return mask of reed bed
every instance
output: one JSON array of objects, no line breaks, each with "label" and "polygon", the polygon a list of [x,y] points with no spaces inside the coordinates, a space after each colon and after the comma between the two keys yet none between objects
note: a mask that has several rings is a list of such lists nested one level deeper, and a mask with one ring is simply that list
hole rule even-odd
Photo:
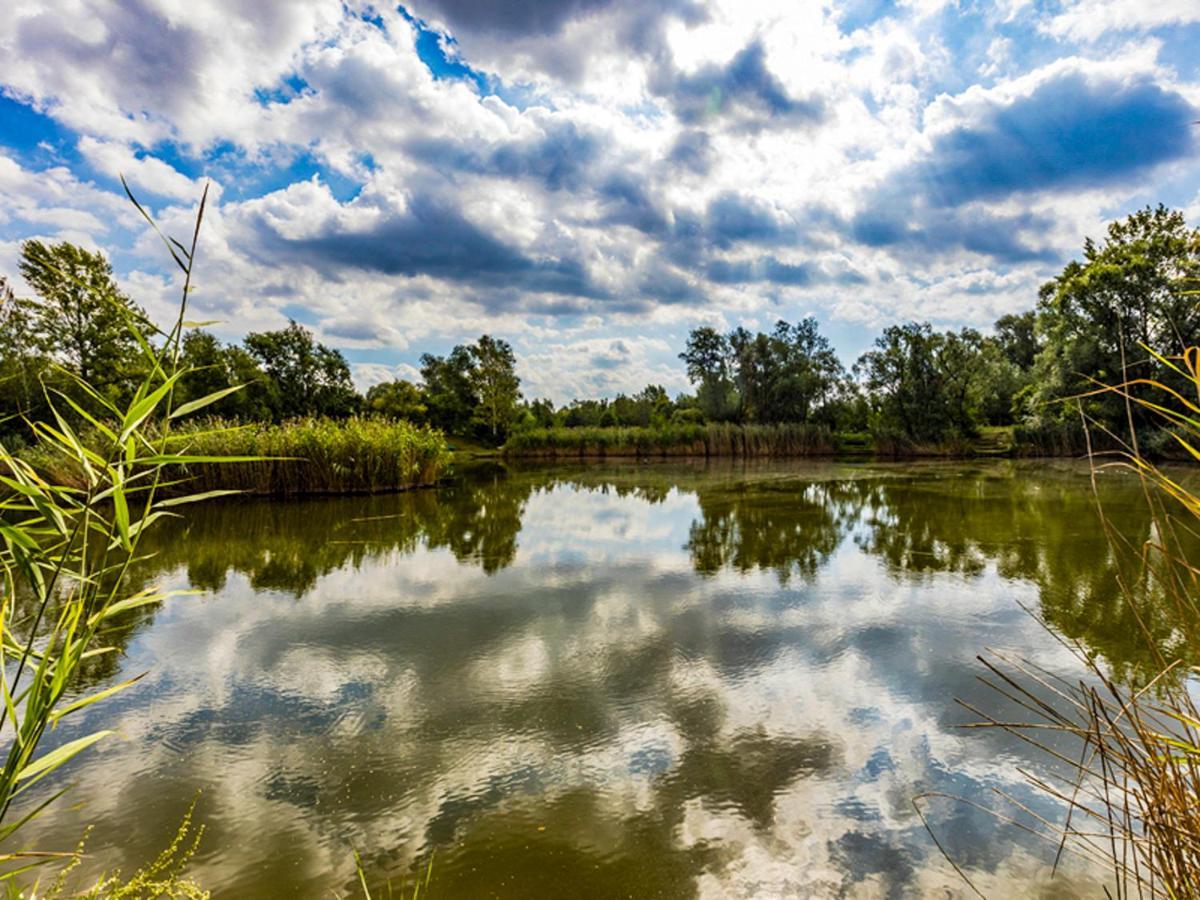
[{"label": "reed bed", "polygon": [[[1089,679],[1070,683],[1020,657],[995,651],[982,659],[989,672],[982,678],[1016,714],[1003,715],[967,706],[980,719],[970,727],[999,728],[1042,750],[1057,773],[1028,777],[1034,787],[1066,805],[1064,822],[1036,821],[1031,829],[1057,846],[1057,858],[1071,852],[1108,866],[1116,897],[1200,897],[1200,711],[1196,703],[1198,671],[1185,664],[1200,651],[1200,564],[1195,549],[1200,527],[1200,494],[1183,478],[1148,461],[1131,426],[1136,405],[1160,418],[1164,439],[1193,460],[1200,460],[1200,348],[1191,348],[1178,358],[1158,358],[1192,385],[1187,396],[1159,382],[1143,379],[1097,390],[1119,393],[1130,412],[1129,443],[1081,418],[1086,453],[1095,471],[1112,465],[1128,469],[1141,480],[1153,521],[1148,536],[1130,536],[1106,517],[1098,493],[1095,497],[1110,547],[1128,566],[1115,588],[1132,611],[1159,665],[1159,674],[1140,683],[1118,683],[1086,647],[1069,645],[1088,669]],[[1149,621],[1164,616],[1173,623],[1172,651],[1154,643]],[[1117,450],[1101,453],[1094,439],[1097,433]],[[1017,799],[1008,799],[1017,809],[1029,812]]]},{"label": "reed bed", "polygon": [[837,444],[833,434],[826,428],[800,424],[758,425],[709,424],[705,425],[668,425],[656,428],[627,427],[533,429],[519,432],[510,437],[502,449],[505,456],[517,458],[601,458],[734,457],[751,458],[819,456],[837,453]]},{"label": "reed bed", "polygon": [[169,473],[190,491],[232,490],[247,494],[281,496],[387,492],[431,485],[443,475],[451,458],[443,433],[403,421],[356,417],[341,421],[313,418],[294,420],[280,424],[231,427],[222,423],[204,423],[179,432],[176,439],[187,454],[208,457],[258,457],[250,461],[188,465],[172,469]]},{"label": "reed bed", "polygon": [[[200,492],[223,491],[269,496],[384,493],[431,485],[440,479],[449,465],[450,453],[442,432],[405,422],[370,418],[352,418],[340,421],[312,418],[269,424],[240,425],[215,419],[174,428],[168,442],[174,453],[191,458],[203,457],[205,461],[171,465],[164,469],[161,491],[166,496]],[[87,477],[77,460],[33,447],[21,452],[21,458],[54,482],[81,488]],[[229,462],[212,461],[228,457]]]}]

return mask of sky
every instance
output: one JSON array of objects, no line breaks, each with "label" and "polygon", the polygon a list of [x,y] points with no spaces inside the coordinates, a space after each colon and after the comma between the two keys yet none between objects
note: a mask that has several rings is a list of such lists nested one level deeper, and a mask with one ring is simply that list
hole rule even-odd
[{"label": "sky", "polygon": [[347,356],[360,389],[395,377],[417,379],[420,358],[489,333],[513,344],[525,396],[564,400],[636,391],[648,383],[687,389],[679,351],[695,326],[767,328],[812,315],[849,363],[889,324],[913,319],[986,329],[1000,315],[1032,308],[1041,285],[1112,220],[1147,204],[1165,203],[1200,225],[1200,2],[1196,0],[936,0],[824,2],[577,0],[418,0],[396,7],[352,0],[23,0],[0,19],[0,270],[23,292],[16,265],[23,239],[67,240],[106,251],[126,292],[161,321],[172,316],[181,287],[169,255],[122,193],[121,174],[170,235],[189,236],[203,185],[211,185],[189,315],[228,341],[297,320]]}]

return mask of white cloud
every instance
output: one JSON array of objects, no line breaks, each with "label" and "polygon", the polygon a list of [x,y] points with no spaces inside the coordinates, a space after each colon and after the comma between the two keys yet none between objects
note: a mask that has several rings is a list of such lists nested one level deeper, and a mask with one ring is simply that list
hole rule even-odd
[{"label": "white cloud", "polygon": [[1087,41],[1094,40],[1109,32],[1143,31],[1161,27],[1200,23],[1200,6],[1193,0],[1156,0],[1149,2],[1142,0],[1074,0],[1047,22],[1046,30],[1055,37]]}]

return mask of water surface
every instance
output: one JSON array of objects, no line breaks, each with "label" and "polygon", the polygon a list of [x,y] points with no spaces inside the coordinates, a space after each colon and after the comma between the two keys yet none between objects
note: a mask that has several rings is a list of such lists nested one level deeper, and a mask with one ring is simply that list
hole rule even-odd
[{"label": "water surface", "polygon": [[[697,897],[959,895],[964,886],[912,808],[917,794],[940,791],[1004,808],[992,791],[1007,791],[1047,816],[1058,811],[1025,787],[1017,767],[1043,772],[1048,763],[1003,734],[956,729],[973,718],[954,699],[1000,710],[975,657],[987,647],[1011,648],[1053,671],[1077,675],[1078,661],[1021,607],[1026,606],[1126,675],[1153,668],[1152,657],[1118,596],[1085,471],[1075,465],[1005,464],[678,464],[480,469],[443,488],[387,497],[215,503],[160,531],[138,579],[203,591],[139,615],[118,637],[124,655],[93,673],[98,684],[148,671],[142,683],[60,735],[109,726],[120,734],[71,771],[73,807],[36,826],[38,845],[72,847],[90,822],[90,871],[149,860],[168,842],[193,796],[207,832],[191,872],[218,897],[347,896],[356,889],[352,849],[360,852],[371,882],[400,881],[434,856],[432,897]],[[981,889],[993,895],[1094,893],[1094,873],[1071,863],[1052,876],[1053,849],[966,803],[934,799],[926,812],[945,849]],[[1136,483],[1106,475],[1100,487],[1107,511],[1135,538],[1149,531]]]}]

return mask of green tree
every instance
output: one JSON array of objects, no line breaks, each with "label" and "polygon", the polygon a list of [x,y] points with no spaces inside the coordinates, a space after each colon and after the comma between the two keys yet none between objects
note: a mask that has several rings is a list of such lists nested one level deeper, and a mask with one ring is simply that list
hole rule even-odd
[{"label": "green tree", "polygon": [[474,361],[467,347],[458,345],[445,358],[425,353],[421,358],[421,372],[428,408],[430,423],[450,434],[465,435],[470,429],[475,409],[479,402],[475,389]]},{"label": "green tree", "polygon": [[311,331],[291,320],[285,329],[249,334],[243,344],[268,378],[274,418],[279,419],[304,415],[347,416],[356,411],[360,399],[352,384],[349,366],[340,352],[315,341]]},{"label": "green tree", "polygon": [[935,333],[929,323],[913,323],[888,327],[855,366],[863,380],[871,407],[871,427],[878,437],[899,438],[914,442],[935,442],[974,434],[981,418],[982,394],[987,372],[979,334],[969,328],[959,332]]},{"label": "green tree", "polygon": [[367,411],[393,419],[405,420],[420,424],[425,423],[428,410],[425,395],[419,387],[405,380],[400,379],[372,386],[367,392],[364,405]]},{"label": "green tree", "polygon": [[766,423],[807,423],[821,420],[828,425],[832,419],[834,402],[845,378],[845,373],[829,341],[820,334],[816,320],[810,317],[793,326],[782,320],[777,323],[772,333],[752,335],[740,328],[728,338],[735,353],[736,379],[743,402],[743,413],[752,421]]},{"label": "green tree", "polygon": [[521,397],[519,379],[515,372],[515,356],[510,345],[502,339],[496,339],[484,334],[469,348],[473,364],[472,385],[478,404],[473,414],[473,420],[485,427],[494,442],[503,440],[516,416]]},{"label": "green tree", "polygon": [[[1092,390],[1098,384],[1115,384],[1127,379],[1154,378],[1180,389],[1182,382],[1152,357],[1148,349],[1170,355],[1200,342],[1200,308],[1188,291],[1200,271],[1200,231],[1189,229],[1182,214],[1161,206],[1146,208],[1109,225],[1103,242],[1085,241],[1082,260],[1074,260],[1040,289],[1038,327],[1045,341],[1036,361],[1038,415],[1069,419],[1075,415],[1073,406],[1051,402]],[[1109,429],[1121,429],[1125,420],[1125,404],[1117,394],[1099,394],[1084,401],[1087,413]],[[1142,426],[1144,413],[1134,404],[1135,423]]]},{"label": "green tree", "polygon": [[53,377],[50,360],[38,350],[31,332],[29,302],[16,297],[6,279],[0,277],[0,434],[27,436],[22,417],[42,417],[48,412],[42,384]]},{"label": "green tree", "polygon": [[185,373],[180,379],[178,391],[181,401],[187,402],[235,387],[240,388],[206,407],[206,414],[243,421],[261,421],[275,418],[278,399],[278,390],[248,351],[242,347],[222,344],[212,333],[201,330],[188,331],[182,342],[181,363]]},{"label": "green tree", "polygon": [[1005,358],[1020,370],[1025,371],[1031,368],[1041,348],[1041,343],[1037,330],[1037,315],[1033,309],[1024,313],[1004,315],[995,321],[995,339]]},{"label": "green tree", "polygon": [[143,311],[121,292],[113,277],[112,268],[105,256],[66,242],[48,245],[40,241],[31,240],[22,243],[19,270],[38,298],[27,306],[27,329],[32,345],[55,359],[93,387],[115,398],[121,398],[130,391],[140,357],[137,332],[149,337],[152,328]]},{"label": "green tree", "polygon": [[690,334],[684,351],[679,357],[685,362],[690,381],[697,387],[697,398],[699,406],[707,418],[714,421],[732,421],[740,416],[741,400],[732,377],[732,361],[733,353],[729,339],[710,327],[694,329]]}]

